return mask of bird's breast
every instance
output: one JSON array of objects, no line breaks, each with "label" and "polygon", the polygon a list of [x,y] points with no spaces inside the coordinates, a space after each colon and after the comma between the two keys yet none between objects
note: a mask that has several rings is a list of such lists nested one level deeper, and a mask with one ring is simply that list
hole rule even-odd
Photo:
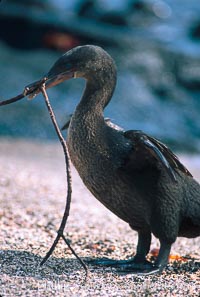
[{"label": "bird's breast", "polygon": [[108,145],[102,142],[102,140],[97,131],[90,130],[88,131],[83,128],[79,130],[72,126],[69,131],[68,140],[68,147],[71,160],[83,180],[89,179],[93,176],[97,178],[105,173],[106,168],[111,170],[113,166],[112,161],[112,153]]},{"label": "bird's breast", "polygon": [[101,183],[101,191],[105,188],[107,189],[109,183],[111,187],[111,185],[114,181],[114,177],[117,173],[122,161],[123,157],[124,145],[121,140],[119,132],[114,131],[112,128],[108,127],[101,122],[91,124],[91,120],[88,125],[87,123],[74,122],[72,121],[69,131],[68,138],[68,146],[70,157],[72,162],[76,168],[80,176],[88,188],[99,188],[99,184]]},{"label": "bird's breast", "polygon": [[96,198],[115,214],[125,221],[130,222],[133,214],[137,213],[140,218],[140,200],[133,186],[133,182],[123,177],[119,169],[125,153],[127,153],[126,150],[131,149],[124,143],[118,137],[117,133],[113,140],[112,130],[111,135],[107,131],[103,132],[93,131],[85,131],[85,129],[77,129],[77,126],[71,125],[68,136],[68,148],[71,160],[78,172],[85,185]]}]

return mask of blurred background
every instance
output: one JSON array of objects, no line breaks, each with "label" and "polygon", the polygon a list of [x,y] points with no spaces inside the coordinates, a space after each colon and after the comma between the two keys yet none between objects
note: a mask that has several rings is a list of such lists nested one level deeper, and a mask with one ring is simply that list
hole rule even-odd
[{"label": "blurred background", "polygon": [[[200,152],[200,6],[198,0],[112,0],[108,1],[100,0],[27,0],[1,0],[0,5],[0,100],[7,99],[20,93],[27,84],[39,79],[45,74],[60,55],[75,46],[85,44],[93,44],[100,45],[112,55],[116,62],[118,69],[118,80],[117,87],[111,102],[105,111],[105,116],[110,117],[112,121],[122,126],[126,129],[140,129],[160,139],[177,151]],[[0,108],[0,137],[6,137],[29,138],[44,141],[56,140],[56,136],[41,94],[32,101],[25,100]],[[56,113],[59,125],[64,125],[80,99],[84,86],[84,80],[78,79],[66,82],[48,91],[49,96]]]}]

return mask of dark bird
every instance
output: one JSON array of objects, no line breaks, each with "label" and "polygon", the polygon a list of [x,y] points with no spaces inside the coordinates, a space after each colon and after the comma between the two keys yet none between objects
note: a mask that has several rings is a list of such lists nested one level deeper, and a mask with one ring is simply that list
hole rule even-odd
[{"label": "dark bird", "polygon": [[[127,261],[99,260],[99,264],[116,265],[124,271],[151,273],[162,271],[167,264],[171,246],[178,236],[192,238],[200,235],[200,186],[193,178],[191,174],[167,146],[156,139],[138,130],[132,130],[126,131],[116,128],[115,125],[104,119],[103,111],[111,99],[116,83],[116,66],[110,55],[100,47],[91,45],[75,47],[66,53],[55,63],[46,76],[46,88],[51,87],[60,83],[69,78],[85,78],[86,86],[82,97],[70,121],[67,143],[71,159],[85,185],[99,201],[120,218],[129,224],[132,229],[138,231],[138,241],[136,254],[133,259]],[[160,250],[154,265],[145,259],[150,247],[152,233],[160,240]],[[31,84],[32,96],[40,92],[37,85]]]}]

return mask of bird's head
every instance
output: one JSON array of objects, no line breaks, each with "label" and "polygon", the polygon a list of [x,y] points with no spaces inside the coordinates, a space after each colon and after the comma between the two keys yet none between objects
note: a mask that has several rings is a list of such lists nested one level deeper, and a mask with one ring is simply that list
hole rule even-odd
[{"label": "bird's head", "polygon": [[[67,52],[58,59],[43,79],[46,88],[50,88],[68,79],[82,77],[90,81],[95,80],[101,82],[101,80],[105,80],[108,74],[116,72],[115,65],[111,56],[100,47],[92,45],[85,45],[83,46],[79,46],[72,49]],[[29,97],[32,98],[37,95],[41,91],[38,87],[39,81],[27,86],[29,90]]]}]

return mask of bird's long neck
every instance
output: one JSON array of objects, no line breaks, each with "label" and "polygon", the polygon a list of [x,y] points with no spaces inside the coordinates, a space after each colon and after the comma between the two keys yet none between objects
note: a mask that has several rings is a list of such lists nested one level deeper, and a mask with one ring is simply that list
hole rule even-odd
[{"label": "bird's long neck", "polygon": [[107,67],[102,67],[102,71],[98,72],[96,71],[94,75],[86,78],[87,80],[86,86],[82,97],[72,117],[70,124],[68,136],[68,146],[72,162],[80,173],[85,168],[92,165],[91,159],[95,159],[96,154],[106,155],[107,153],[106,149],[107,145],[106,141],[108,128],[104,121],[103,112],[104,109],[111,99],[116,83],[116,69],[114,64],[110,63]]},{"label": "bird's long neck", "polygon": [[111,98],[112,94],[110,93],[108,94],[103,87],[101,89],[95,85],[91,84],[87,81],[84,93],[77,107],[73,116],[72,117],[69,132],[69,134],[73,133],[73,138],[77,137],[77,139],[81,139],[83,134],[85,141],[98,141],[94,139],[99,134],[99,130],[102,129],[105,124],[103,114],[104,107],[107,105]]},{"label": "bird's long neck", "polygon": [[[110,101],[115,88],[116,82],[116,73],[109,73],[98,75],[101,77],[96,77],[87,80],[85,89],[82,97],[80,102],[77,107],[74,115],[71,121],[76,120],[82,121],[87,120],[87,123],[83,123],[90,126],[91,126],[92,122],[96,122],[99,118],[103,118],[103,111],[106,106]],[[91,124],[89,125],[88,120]]]},{"label": "bird's long neck", "polygon": [[[75,158],[73,152],[77,154],[77,157],[82,154],[86,150],[87,152],[87,147],[93,147],[92,151],[97,149],[95,148],[104,146],[102,138],[104,138],[106,126],[103,115],[103,111],[105,107],[109,102],[112,96],[115,86],[116,81],[114,76],[113,81],[105,80],[103,84],[97,83],[87,80],[86,87],[81,100],[76,109],[72,117],[69,129],[68,140],[70,150],[72,154],[72,159]],[[75,159],[73,163],[76,163]]]},{"label": "bird's long neck", "polygon": [[80,102],[79,103],[76,109],[76,112],[78,112],[84,116],[86,116],[90,114],[91,113],[97,113],[102,114],[104,107],[104,105],[102,101],[102,96],[103,94],[102,89],[99,89],[87,82],[86,85],[85,89]]}]

